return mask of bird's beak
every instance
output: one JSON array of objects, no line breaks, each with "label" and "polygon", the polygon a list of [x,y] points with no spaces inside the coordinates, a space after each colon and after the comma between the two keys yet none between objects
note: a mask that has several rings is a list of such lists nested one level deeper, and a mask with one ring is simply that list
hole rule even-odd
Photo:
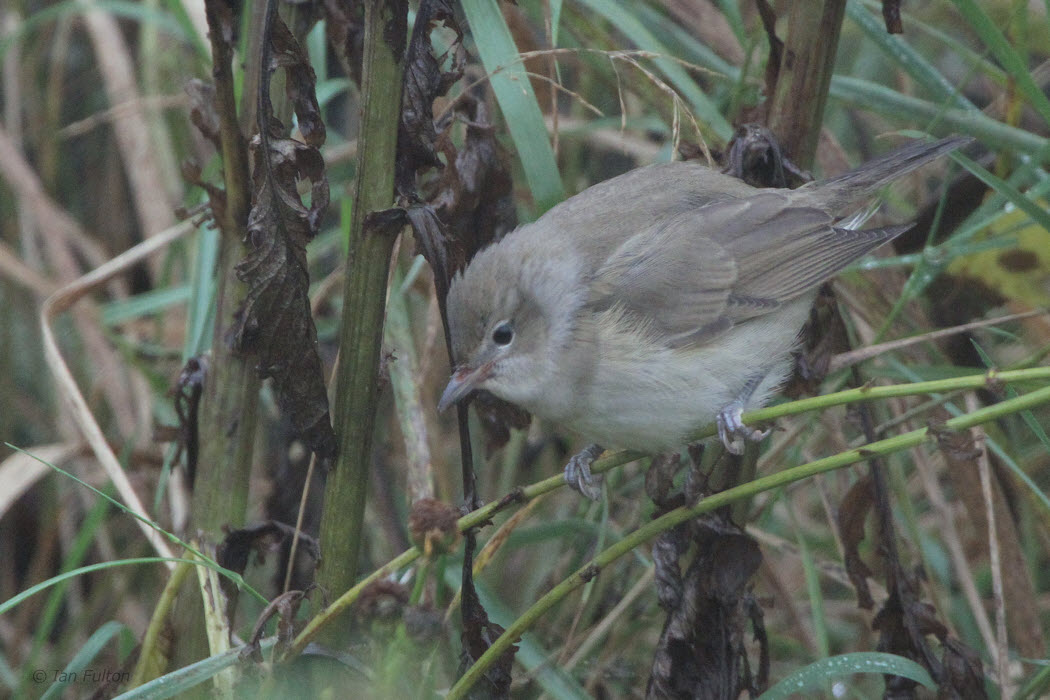
[{"label": "bird's beak", "polygon": [[455,370],[438,403],[438,411],[442,412],[452,405],[460,401],[477,388],[485,380],[490,376],[492,369],[492,363],[485,363],[475,369],[468,367],[460,367]]}]

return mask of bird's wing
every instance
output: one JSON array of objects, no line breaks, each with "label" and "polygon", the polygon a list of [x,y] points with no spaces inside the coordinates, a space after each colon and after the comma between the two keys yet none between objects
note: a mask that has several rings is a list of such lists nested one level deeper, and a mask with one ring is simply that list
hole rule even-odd
[{"label": "bird's wing", "polygon": [[826,280],[869,251],[906,230],[908,226],[856,231],[835,228],[833,216],[815,207],[797,206],[789,191],[767,190],[739,199],[711,203],[634,235],[618,247],[598,270],[592,280],[588,305],[597,310],[618,306],[662,336],[672,347],[705,342],[744,320],[764,315]]},{"label": "bird's wing", "polygon": [[697,240],[684,249],[679,245],[686,222],[680,217],[635,234],[619,246],[596,272],[591,280],[588,305],[595,312],[616,307],[671,345],[686,345],[711,339],[732,326],[727,311],[728,298],[737,278],[736,263],[728,251],[711,239],[697,232]]},{"label": "bird's wing", "polygon": [[907,225],[861,230],[837,228],[835,216],[814,206],[800,206],[790,190],[765,190],[742,201],[743,212],[722,204],[701,208],[694,218],[695,226],[723,246],[737,264],[738,275],[730,297],[761,299],[764,306],[786,302],[829,279],[853,262],[911,227]]}]

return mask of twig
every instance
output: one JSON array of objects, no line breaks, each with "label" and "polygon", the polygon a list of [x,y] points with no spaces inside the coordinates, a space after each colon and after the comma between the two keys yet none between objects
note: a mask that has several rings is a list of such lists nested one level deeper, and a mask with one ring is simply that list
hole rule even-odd
[{"label": "twig", "polygon": [[69,139],[83,135],[110,122],[118,121],[131,113],[138,112],[144,108],[156,110],[177,108],[186,106],[190,99],[184,94],[177,95],[156,95],[133,98],[87,117],[70,123],[60,129],[56,134],[59,139]]},{"label": "twig", "polygon": [[901,349],[915,344],[931,341],[983,327],[992,326],[1035,316],[1050,314],[1050,309],[1037,309],[1030,311],[976,321],[948,328],[932,331],[918,335],[860,348],[834,356],[830,361],[828,369],[828,374],[888,352]]},{"label": "twig", "polygon": [[[1014,691],[1009,674],[1009,652],[1006,622],[1003,575],[1001,562],[997,518],[997,512],[991,479],[991,468],[987,450],[981,449],[977,458],[977,462],[986,515],[988,532],[989,567],[991,572],[996,634],[995,645],[988,648],[994,649],[995,665],[1002,698],[1013,697]],[[980,445],[984,444],[984,432],[978,425],[971,428],[975,444]],[[974,411],[978,404],[973,392],[966,395],[965,405],[968,411]]]}]

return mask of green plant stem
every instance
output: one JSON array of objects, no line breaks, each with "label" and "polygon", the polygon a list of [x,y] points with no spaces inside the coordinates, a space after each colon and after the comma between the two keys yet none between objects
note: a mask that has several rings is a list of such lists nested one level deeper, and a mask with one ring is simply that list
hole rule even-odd
[{"label": "green plant stem", "polygon": [[278,661],[286,661],[296,658],[305,648],[307,644],[320,634],[353,605],[367,587],[392,574],[416,560],[422,553],[418,547],[412,547],[399,555],[354,585],[326,608],[323,612],[311,619],[281,655]]},{"label": "green plant stem", "polygon": [[[463,675],[446,696],[446,700],[460,700],[493,663],[530,627],[548,610],[574,590],[590,581],[615,560],[656,536],[700,515],[788,484],[875,457],[914,447],[934,437],[930,427],[925,427],[766,476],[705,498],[695,505],[676,509],[642,526],[602,552],[552,589],[516,620]],[[945,421],[944,429],[962,430],[1050,402],[1050,387],[1045,387],[1022,396]]]},{"label": "green plant stem", "polygon": [[[749,423],[865,400],[980,388],[998,382],[1003,384],[1036,380],[1050,380],[1050,366],[1027,369],[985,373],[951,379],[878,387],[861,387],[824,396],[809,398],[749,412],[742,418]],[[695,507],[703,510],[678,509],[647,525],[640,543],[663,530],[650,530],[656,522],[676,524],[697,514],[812,475],[858,462],[876,454],[884,454],[914,446],[928,437],[929,429],[924,428],[768,476],[709,497]],[[422,553],[417,547],[413,547],[370,574],[337,599],[321,614],[312,619],[282,655],[281,660],[293,659],[328,624],[352,605],[369,585],[396,572],[416,560]],[[484,525],[498,512],[512,503],[524,503],[565,485],[564,476],[559,474],[519,489],[504,499],[492,502],[460,518],[457,525],[460,532]],[[953,429],[964,429],[1050,401],[1050,386],[949,421],[945,425]],[[645,456],[640,452],[620,451],[600,457],[592,466],[592,472],[601,473]],[[701,432],[701,436],[712,436],[716,431],[711,427]],[[673,516],[682,518],[673,522],[665,519]]]},{"label": "green plant stem", "polygon": [[237,279],[234,267],[241,256],[251,200],[251,184],[246,143],[238,120],[232,67],[233,47],[223,39],[220,26],[212,26],[210,33],[213,53],[216,108],[219,116],[224,183],[226,199],[220,222],[221,236],[214,341],[200,412],[200,457],[194,488],[192,527],[210,536],[221,536],[222,525],[241,527],[245,516],[259,382],[258,375],[246,360],[238,356],[224,339],[245,291]]},{"label": "green plant stem", "polygon": [[135,688],[157,676],[162,672],[162,664],[157,661],[164,659],[164,653],[160,650],[158,642],[166,625],[169,615],[184,581],[193,568],[192,564],[184,562],[179,564],[172,573],[161,595],[156,604],[148,626],[141,643],[138,657],[127,689]]},{"label": "green plant stem", "polygon": [[[251,363],[238,355],[226,340],[228,330],[246,290],[236,277],[235,266],[242,255],[251,198],[251,187],[247,146],[238,118],[233,70],[233,46],[224,39],[221,23],[209,1],[206,5],[212,49],[216,108],[219,118],[225,197],[225,207],[218,213],[221,234],[217,276],[216,310],[212,347],[199,416],[200,446],[189,531],[199,533],[203,539],[216,543],[223,535],[222,527],[240,528],[245,523],[256,420],[256,410],[260,379]],[[199,589],[192,577],[183,584],[173,622],[179,642],[175,647],[174,662],[180,668],[209,655]]]},{"label": "green plant stem", "polygon": [[[389,208],[394,202],[394,167],[402,88],[403,48],[407,39],[407,3],[402,0],[371,0],[365,3],[365,41],[362,70],[362,118],[359,135],[359,162],[352,219],[350,229],[339,365],[335,393],[335,428],[339,441],[339,455],[327,481],[320,531],[322,566],[318,573],[318,583],[331,594],[340,594],[354,585],[362,541],[362,530],[379,384],[379,365],[389,265],[395,236],[365,227],[365,217],[372,212]],[[329,643],[339,644],[338,633],[330,630],[345,630],[345,625],[328,626]]]}]

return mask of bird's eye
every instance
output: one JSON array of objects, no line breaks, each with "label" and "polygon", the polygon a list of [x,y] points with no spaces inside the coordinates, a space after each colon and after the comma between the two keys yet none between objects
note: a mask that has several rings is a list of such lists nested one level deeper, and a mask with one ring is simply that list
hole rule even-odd
[{"label": "bird's eye", "polygon": [[507,346],[512,342],[514,335],[513,329],[509,321],[503,321],[496,326],[492,333],[492,338],[493,342],[500,346]]}]

